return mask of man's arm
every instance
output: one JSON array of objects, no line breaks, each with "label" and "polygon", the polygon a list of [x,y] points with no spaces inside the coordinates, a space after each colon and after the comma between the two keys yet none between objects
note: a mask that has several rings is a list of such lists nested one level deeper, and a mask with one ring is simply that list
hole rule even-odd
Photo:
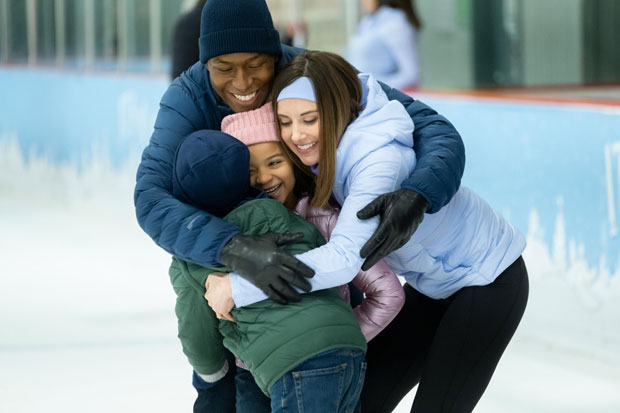
[{"label": "man's arm", "polygon": [[188,90],[184,87],[181,81],[177,80],[171,85],[162,98],[155,125],[155,129],[149,144],[144,150],[137,174],[137,180],[134,195],[134,200],[138,222],[145,232],[161,247],[168,252],[184,260],[205,266],[217,266],[219,250],[231,237],[240,232],[237,228],[224,220],[189,205],[183,203],[172,196],[172,168],[176,150],[184,137],[196,130],[212,126],[205,124],[204,117]]},{"label": "man's arm", "polygon": [[402,184],[400,189],[380,196],[358,212],[358,218],[365,220],[375,216],[380,216],[380,224],[375,232],[360,251],[361,257],[365,259],[362,269],[367,270],[391,252],[403,246],[411,237],[422,221],[425,213],[433,213],[438,211],[449,202],[459,188],[464,169],[465,159],[464,145],[457,131],[446,119],[424,104],[384,84],[380,84],[391,100],[397,99],[405,106],[415,125],[413,136],[417,160],[416,166],[408,178]]},{"label": "man's arm", "polygon": [[384,84],[380,84],[390,100],[399,100],[405,107],[414,122],[414,149],[416,153],[417,161],[416,167],[407,180],[403,182],[402,187],[413,190],[424,196],[428,203],[427,213],[433,213],[438,211],[449,202],[459,188],[465,165],[465,148],[459,133],[449,121],[427,105],[403,93]]},{"label": "man's arm", "polygon": [[278,248],[294,239],[296,235],[280,234],[267,234],[250,238],[239,234],[239,229],[226,221],[178,200],[172,194],[172,171],[176,150],[185,136],[197,130],[207,128],[219,130],[221,118],[210,112],[207,120],[197,101],[204,98],[204,91],[191,92],[188,85],[197,84],[190,75],[204,69],[196,65],[174,81],[162,98],[152,137],[144,152],[138,170],[134,198],[138,222],[145,232],[163,249],[181,259],[204,266],[213,267],[224,264],[249,280],[275,299],[284,303],[288,300],[300,300],[299,295],[287,283],[309,291],[310,286],[304,278],[315,274],[311,269]]}]

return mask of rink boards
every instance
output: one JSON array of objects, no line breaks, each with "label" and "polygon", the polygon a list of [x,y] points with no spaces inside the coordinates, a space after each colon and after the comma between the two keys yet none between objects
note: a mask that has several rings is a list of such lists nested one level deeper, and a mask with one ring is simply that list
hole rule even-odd
[{"label": "rink boards", "polygon": [[[448,118],[461,133],[466,148],[467,160],[463,183],[478,192],[528,237],[528,248],[525,253],[532,284],[530,303],[523,324],[523,331],[552,342],[608,354],[620,344],[620,332],[611,327],[620,315],[620,237],[620,107],[575,102],[565,103],[483,98],[459,95],[419,93],[414,95]],[[54,197],[66,197],[67,202],[80,202],[99,190],[103,196],[114,198],[120,190],[124,197],[131,189],[142,149],[148,143],[160,99],[168,84],[167,78],[152,76],[118,76],[114,74],[88,74],[0,67],[0,114],[0,158],[3,162],[0,191],[5,197],[23,191],[47,192]],[[104,185],[100,182],[120,182],[120,185]]]}]

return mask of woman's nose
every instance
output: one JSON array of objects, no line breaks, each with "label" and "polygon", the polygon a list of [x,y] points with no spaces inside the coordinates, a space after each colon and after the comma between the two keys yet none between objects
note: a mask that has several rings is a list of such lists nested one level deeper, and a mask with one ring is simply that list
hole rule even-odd
[{"label": "woman's nose", "polygon": [[299,141],[302,137],[303,134],[301,130],[298,126],[294,125],[292,126],[291,135],[291,139],[294,141]]}]

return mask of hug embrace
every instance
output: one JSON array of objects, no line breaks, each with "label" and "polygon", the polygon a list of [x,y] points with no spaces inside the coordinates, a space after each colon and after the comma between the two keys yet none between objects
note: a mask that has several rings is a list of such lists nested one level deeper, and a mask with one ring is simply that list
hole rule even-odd
[{"label": "hug embrace", "polygon": [[135,200],[138,222],[157,244],[173,255],[169,275],[177,296],[178,335],[194,372],[193,385],[199,393],[193,411],[242,412],[354,412],[390,412],[409,391],[417,386],[412,412],[471,412],[485,390],[525,311],[528,294],[527,272],[521,254],[525,247],[524,237],[474,192],[460,185],[465,159],[462,141],[453,126],[429,107],[357,71],[341,57],[325,52],[300,50],[281,45],[264,0],[208,0],[203,10],[199,43],[202,59],[173,82],[162,98],[154,132],[138,169]]}]

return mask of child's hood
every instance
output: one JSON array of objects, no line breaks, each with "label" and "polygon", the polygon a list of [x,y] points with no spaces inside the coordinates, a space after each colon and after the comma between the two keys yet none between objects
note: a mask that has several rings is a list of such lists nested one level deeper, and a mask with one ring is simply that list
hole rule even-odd
[{"label": "child's hood", "polygon": [[247,195],[250,187],[249,164],[249,150],[245,145],[236,139],[220,131],[208,130],[198,130],[187,136],[179,146],[175,155],[172,174],[174,196],[182,201],[217,215],[222,215],[229,211],[242,201]]}]

